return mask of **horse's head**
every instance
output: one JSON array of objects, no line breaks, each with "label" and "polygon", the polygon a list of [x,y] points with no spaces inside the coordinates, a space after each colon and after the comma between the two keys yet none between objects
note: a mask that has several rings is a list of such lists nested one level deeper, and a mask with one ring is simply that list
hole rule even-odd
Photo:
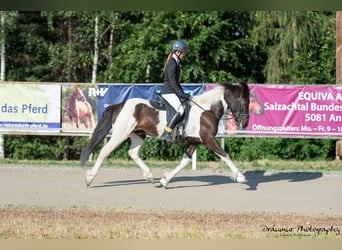
[{"label": "horse's head", "polygon": [[264,109],[261,104],[256,95],[255,91],[252,91],[250,94],[250,99],[249,110],[257,115],[259,115],[259,116],[263,114],[264,113]]},{"label": "horse's head", "polygon": [[72,93],[72,97],[78,100],[85,101],[86,99],[83,93],[80,88],[75,88],[75,89]]},{"label": "horse's head", "polygon": [[247,127],[248,126],[249,118],[250,91],[248,86],[246,82],[243,81],[238,84],[227,85],[224,92],[224,99],[228,106],[228,107],[232,113],[233,116],[239,129],[243,129]]}]

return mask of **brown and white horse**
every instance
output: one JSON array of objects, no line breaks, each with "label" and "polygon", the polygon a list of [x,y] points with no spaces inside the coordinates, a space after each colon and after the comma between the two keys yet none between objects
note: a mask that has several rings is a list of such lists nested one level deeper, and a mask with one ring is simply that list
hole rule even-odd
[{"label": "brown and white horse", "polygon": [[[247,128],[249,119],[249,98],[250,92],[246,82],[241,82],[237,84],[225,83],[221,83],[211,90],[200,95],[194,96],[190,103],[191,107],[188,119],[184,129],[185,137],[186,149],[182,159],[178,166],[170,172],[166,172],[164,177],[160,179],[160,184],[166,188],[171,179],[177,174],[191,161],[191,157],[198,145],[202,143],[211,149],[229,166],[233,173],[234,179],[238,182],[246,182],[246,178],[234,164],[227,153],[220,146],[215,137],[218,130],[219,120],[228,108],[232,111],[234,117],[240,129]],[[93,181],[106,157],[124,141],[128,138],[132,139],[128,154],[143,171],[144,178],[153,183],[153,175],[149,167],[140,159],[138,154],[146,135],[159,138],[163,132],[166,125],[166,112],[153,108],[147,99],[133,98],[121,103],[109,106],[104,111],[102,116],[95,129],[90,141],[82,151],[81,158],[81,165],[83,165],[97,146],[107,135],[112,128],[112,136],[106,145],[102,148],[94,166],[91,170],[86,171],[86,185],[89,186]]]},{"label": "brown and white horse", "polygon": [[86,129],[87,128],[93,128],[94,122],[93,114],[91,105],[87,102],[85,97],[83,93],[80,88],[75,88],[70,96],[69,102],[67,106],[67,111],[71,122],[75,121],[76,126],[78,129],[80,125],[80,121],[82,121]]}]

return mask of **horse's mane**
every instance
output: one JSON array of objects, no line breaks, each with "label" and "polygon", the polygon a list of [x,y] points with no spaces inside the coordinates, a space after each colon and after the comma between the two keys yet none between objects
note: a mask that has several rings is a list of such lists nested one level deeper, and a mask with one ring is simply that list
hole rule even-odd
[{"label": "horse's mane", "polygon": [[203,104],[211,104],[217,101],[221,98],[222,93],[227,89],[231,89],[233,91],[234,89],[241,88],[243,89],[242,94],[243,95],[249,95],[249,88],[246,82],[244,81],[238,83],[222,82],[218,82],[214,88],[202,94],[193,97],[195,101],[196,101]]},{"label": "horse's mane", "polygon": [[232,89],[236,88],[240,86],[239,84],[235,84],[227,82],[218,82],[214,88],[204,93],[193,97],[194,101],[202,105],[206,106],[210,106],[220,100],[224,91],[227,89]]},{"label": "horse's mane", "polygon": [[197,103],[204,106],[210,106],[220,100],[221,96],[225,89],[224,85],[219,83],[219,84],[212,89],[204,93],[193,97],[193,100]]},{"label": "horse's mane", "polygon": [[[216,83],[216,86],[212,89],[202,94],[193,97],[193,99],[196,103],[201,105],[202,106],[209,107],[214,104],[221,99],[223,93],[226,89],[230,89],[234,92],[234,89],[241,89],[241,87],[243,91],[241,92],[242,96],[242,97],[247,98],[249,97],[249,88],[246,82],[243,81],[239,83],[220,82]],[[192,105],[194,105],[193,102]]]}]

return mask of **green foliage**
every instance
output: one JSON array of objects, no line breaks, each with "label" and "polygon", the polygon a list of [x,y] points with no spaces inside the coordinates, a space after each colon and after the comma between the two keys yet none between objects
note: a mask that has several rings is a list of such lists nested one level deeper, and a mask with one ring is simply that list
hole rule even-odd
[{"label": "green foliage", "polygon": [[6,64],[7,80],[18,81],[89,82],[91,78],[94,48],[94,33],[95,17],[99,17],[99,58],[97,76],[99,82],[129,83],[162,82],[163,66],[170,49],[171,40],[183,38],[189,43],[190,52],[182,64],[182,82],[193,83],[206,83],[222,81],[237,81],[241,79],[256,83],[268,82],[273,83],[330,84],[335,82],[335,13],[327,11],[203,11],[199,12],[179,11],[123,11],[119,12],[105,11],[44,11],[40,12],[6,12]]},{"label": "green foliage", "polygon": [[44,136],[22,136],[13,135],[9,136],[5,136],[5,153],[6,157],[17,160],[24,159],[30,160],[37,159],[54,159],[59,160],[63,158],[64,147],[64,143],[62,142],[63,138],[61,137],[56,137],[52,138]]},{"label": "green foliage", "polygon": [[335,59],[333,50],[336,48],[335,41],[335,12],[301,11],[253,11],[250,16],[254,23],[251,33],[251,37],[260,48],[267,53],[267,60],[263,70],[264,75],[269,83],[277,83],[312,84],[335,84],[335,68],[334,70]]},{"label": "green foliage", "polygon": [[[224,139],[225,145],[225,149],[233,160],[244,161],[250,161],[263,159],[276,160],[297,160],[301,161],[310,160],[331,160],[335,158],[335,140],[323,139],[307,139],[301,138],[297,139],[271,138],[244,138],[230,137]],[[27,136],[5,135],[5,156],[12,159],[19,160],[27,159],[28,160],[40,159],[45,160],[60,160],[64,159],[75,160],[79,160],[81,151],[89,141],[89,137],[68,137],[46,136]],[[185,148],[185,144],[169,144],[154,138],[147,138],[142,147],[140,153],[140,157],[144,160],[180,160],[184,153]],[[218,156],[211,150],[203,145],[199,145],[197,153],[197,157],[198,161],[219,161]],[[129,159],[128,152],[131,141],[127,140],[108,156],[111,159]],[[102,142],[95,151],[93,156],[96,158],[104,144]],[[220,144],[221,138],[217,138]]]},{"label": "green foliage", "polygon": [[227,138],[225,141],[226,150],[234,160],[249,161],[261,159],[280,160],[329,160],[334,159],[335,155],[334,149],[335,147],[335,141],[327,139],[315,139],[293,138]]},{"label": "green foliage", "polygon": [[263,61],[257,53],[253,52],[253,44],[246,39],[248,20],[249,16],[244,12],[221,12],[217,11],[197,12],[171,12],[159,11],[161,12],[128,13],[122,14],[123,22],[115,31],[121,34],[120,41],[113,49],[113,57],[108,69],[103,73],[103,80],[107,82],[161,82],[164,63],[170,50],[171,41],[180,38],[184,39],[189,43],[190,53],[183,61],[182,82],[199,82],[236,81],[239,77],[254,81],[262,80],[257,65],[249,63],[257,60]]},{"label": "green foliage", "polygon": [[179,144],[173,144],[169,145],[167,144],[163,141],[153,138],[147,138],[143,146],[140,154],[143,159],[156,159],[167,160],[172,159],[177,160],[181,158],[183,156],[185,148],[185,145]]}]

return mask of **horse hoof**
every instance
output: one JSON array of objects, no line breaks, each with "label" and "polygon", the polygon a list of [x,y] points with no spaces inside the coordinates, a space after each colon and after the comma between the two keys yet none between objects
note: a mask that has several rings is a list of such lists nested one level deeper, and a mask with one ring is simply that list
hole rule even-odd
[{"label": "horse hoof", "polygon": [[168,183],[165,178],[161,178],[160,181],[160,183],[166,190],[167,188]]},{"label": "horse hoof", "polygon": [[151,172],[149,172],[149,173],[144,175],[144,178],[149,182],[153,184],[155,183],[154,178]]},{"label": "horse hoof", "polygon": [[95,176],[87,174],[85,179],[86,185],[88,188],[90,186],[93,181],[95,177]]},{"label": "horse hoof", "polygon": [[246,183],[247,181],[247,180],[243,174],[239,173],[238,172],[236,179],[237,182],[240,183]]},{"label": "horse hoof", "polygon": [[155,182],[153,177],[149,177],[145,179],[152,184],[156,183]]},{"label": "horse hoof", "polygon": [[85,181],[86,183],[86,187],[89,187],[91,185],[92,181],[93,180],[89,181],[86,177]]}]

